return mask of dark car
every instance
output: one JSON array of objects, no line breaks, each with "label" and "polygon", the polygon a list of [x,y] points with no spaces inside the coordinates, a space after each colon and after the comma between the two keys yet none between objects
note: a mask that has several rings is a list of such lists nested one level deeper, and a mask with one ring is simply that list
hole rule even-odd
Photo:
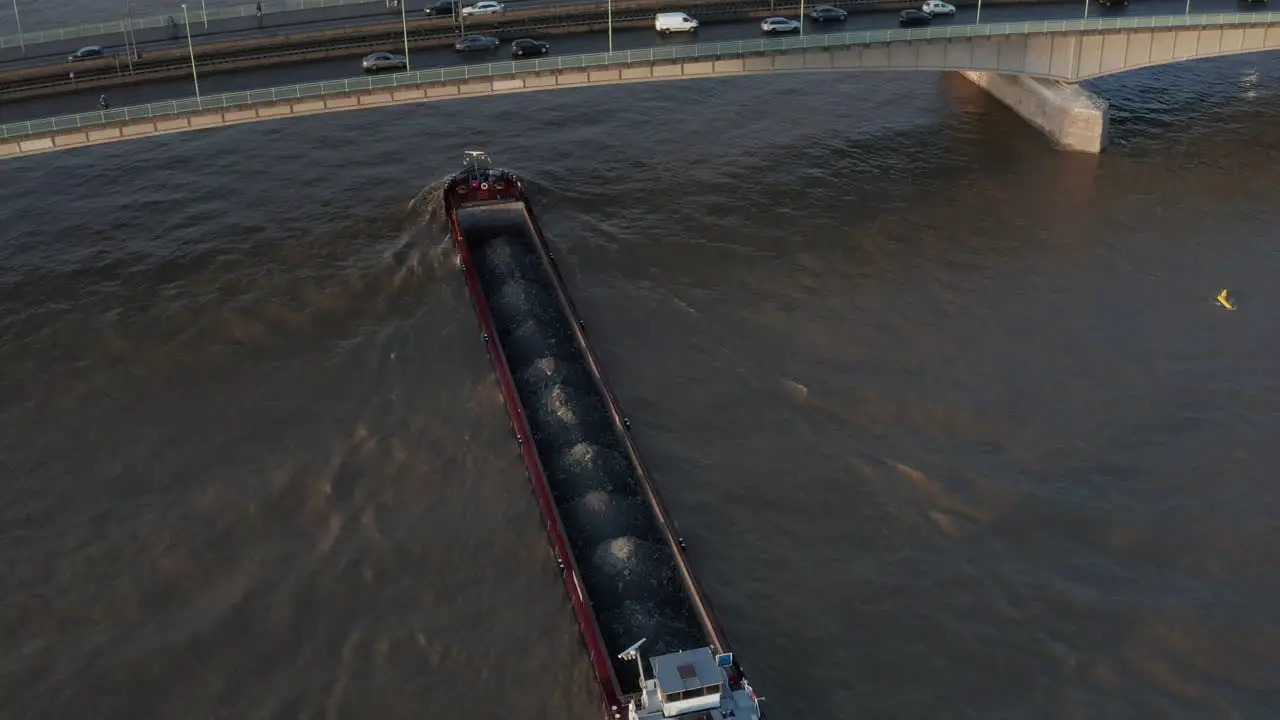
[{"label": "dark car", "polygon": [[526,38],[514,40],[511,46],[511,55],[514,57],[520,57],[532,55],[542,55],[548,53],[550,47],[549,43]]},{"label": "dark car", "polygon": [[455,15],[457,6],[456,0],[438,0],[440,1],[426,7],[423,11],[426,16],[430,17],[449,16],[451,17]]},{"label": "dark car", "polygon": [[488,51],[496,50],[499,46],[501,41],[497,38],[485,36],[465,36],[456,41],[454,46],[456,51],[461,52]]},{"label": "dark car", "polygon": [[89,46],[81,48],[67,57],[67,62],[75,62],[90,59],[105,57],[105,52],[103,46]]},{"label": "dark car", "polygon": [[929,25],[933,16],[920,10],[912,9],[908,9],[901,12],[899,19],[900,26],[905,27],[925,25]]},{"label": "dark car", "polygon": [[1128,6],[1130,0],[1098,0],[1100,5],[1107,8]]},{"label": "dark car", "polygon": [[844,10],[831,6],[819,6],[808,13],[809,17],[816,22],[843,21],[847,19],[848,13]]}]

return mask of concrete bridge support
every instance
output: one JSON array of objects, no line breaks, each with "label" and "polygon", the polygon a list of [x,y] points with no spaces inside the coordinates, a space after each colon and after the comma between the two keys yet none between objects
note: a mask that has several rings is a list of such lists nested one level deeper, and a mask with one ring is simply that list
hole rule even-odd
[{"label": "concrete bridge support", "polygon": [[1026,76],[980,71],[962,71],[962,75],[991,94],[1050,137],[1061,149],[1089,153],[1099,153],[1107,145],[1109,106],[1107,101],[1078,85]]}]

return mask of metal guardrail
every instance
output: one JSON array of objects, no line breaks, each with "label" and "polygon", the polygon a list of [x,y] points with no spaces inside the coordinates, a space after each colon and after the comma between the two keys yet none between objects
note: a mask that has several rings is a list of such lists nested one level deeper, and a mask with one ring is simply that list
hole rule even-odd
[{"label": "metal guardrail", "polygon": [[[21,35],[0,36],[0,49],[27,46],[40,43],[87,37],[123,34],[127,28],[131,31],[170,27],[172,17],[179,25],[183,24],[181,19],[172,15],[138,18],[128,21],[114,21],[39,31],[25,32]],[[277,13],[347,5],[386,5],[388,0],[263,0],[262,13]],[[257,15],[257,6],[253,4],[199,10],[189,7],[188,12],[192,24],[203,23],[207,20],[232,19]]]},{"label": "metal guardrail", "polygon": [[552,58],[436,68],[391,75],[351,78],[213,95],[0,125],[0,138],[11,139],[144,119],[169,117],[194,112],[249,106],[274,102],[471,79],[662,61],[731,57],[810,48],[842,47],[899,41],[1111,30],[1232,25],[1266,25],[1280,23],[1280,12],[1259,12],[1194,15],[1155,16],[1085,20],[1041,21],[850,32],[772,39],[756,39],[565,56]]}]

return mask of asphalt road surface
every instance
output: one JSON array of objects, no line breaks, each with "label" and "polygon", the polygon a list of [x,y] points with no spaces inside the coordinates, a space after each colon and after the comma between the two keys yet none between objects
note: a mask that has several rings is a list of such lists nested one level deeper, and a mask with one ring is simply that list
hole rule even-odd
[{"label": "asphalt road surface", "polygon": [[[202,22],[193,20],[191,24],[192,41],[196,46],[241,40],[275,37],[314,31],[362,27],[401,22],[400,8],[388,8],[385,2],[372,2],[265,14],[260,18],[255,16],[210,20],[207,29]],[[82,47],[100,45],[123,56],[127,53],[123,32],[106,36],[92,36],[56,41],[28,44],[24,55],[19,47],[0,49],[0,71],[43,66],[64,62],[67,55]],[[176,26],[136,30],[138,50],[144,53],[186,47],[186,28],[179,8],[173,17]],[[598,0],[503,0],[510,8],[520,10],[557,5],[567,5]],[[408,0],[404,7],[409,21],[424,19],[423,8],[434,4],[435,0]],[[463,6],[472,4],[473,0],[464,0]]]},{"label": "asphalt road surface", "polygon": [[[203,94],[250,90],[361,76],[360,52],[347,58],[331,58],[310,63],[269,67],[200,77],[200,88]],[[761,37],[758,19],[705,25],[696,36],[679,35],[661,36],[649,28],[617,30],[613,33],[613,50],[643,49],[655,46],[748,39]],[[101,89],[89,89],[62,95],[15,102],[0,107],[0,122],[8,123],[96,110]],[[171,79],[105,90],[111,103],[117,107],[195,96],[191,78]],[[983,7],[981,19],[985,23],[1082,18],[1085,4],[1075,3]],[[496,52],[460,54],[449,48],[426,49],[410,54],[412,70],[509,60],[509,43],[505,42]],[[806,23],[805,33],[816,34],[897,27],[897,11],[851,13],[846,23]],[[1134,0],[1128,8],[1102,9],[1095,3],[1089,7],[1089,17],[1102,17],[1183,14],[1187,4],[1182,0]],[[548,36],[552,54],[567,55],[608,51],[606,33]],[[1193,0],[1192,13],[1244,11],[1248,6],[1233,0]],[[938,16],[934,21],[934,26],[972,24],[977,16],[976,9],[960,9],[955,17]]]}]

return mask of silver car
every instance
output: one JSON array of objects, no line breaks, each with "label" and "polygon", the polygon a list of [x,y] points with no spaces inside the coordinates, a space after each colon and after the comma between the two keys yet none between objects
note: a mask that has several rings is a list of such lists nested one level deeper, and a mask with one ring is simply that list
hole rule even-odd
[{"label": "silver car", "polygon": [[794,32],[800,31],[801,26],[799,22],[780,17],[765,18],[761,23],[761,31],[768,34],[774,34]]},{"label": "silver car", "polygon": [[394,69],[404,69],[408,67],[405,56],[384,52],[377,52],[369,55],[363,58],[362,63],[363,70],[366,72],[376,72],[381,70]]}]

